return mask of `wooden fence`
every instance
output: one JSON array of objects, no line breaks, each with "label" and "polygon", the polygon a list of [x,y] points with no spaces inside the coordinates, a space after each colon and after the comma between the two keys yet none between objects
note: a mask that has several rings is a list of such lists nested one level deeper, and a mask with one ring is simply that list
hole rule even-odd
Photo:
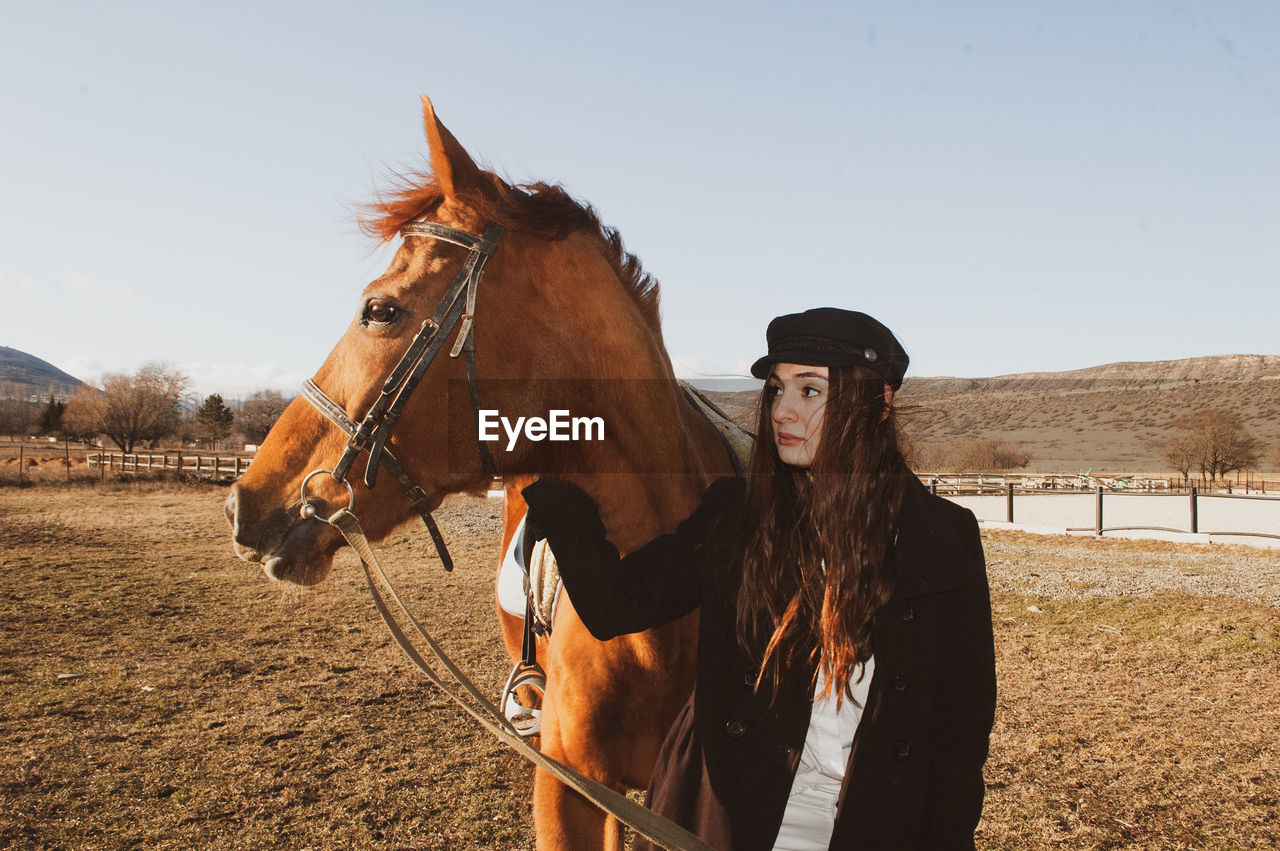
[{"label": "wooden fence", "polygon": [[235,481],[248,469],[251,459],[239,457],[193,455],[176,452],[161,453],[90,453],[86,459],[88,467],[98,467],[103,475],[109,472],[130,473],[156,473],[173,472],[177,477],[185,474],[216,481]]}]

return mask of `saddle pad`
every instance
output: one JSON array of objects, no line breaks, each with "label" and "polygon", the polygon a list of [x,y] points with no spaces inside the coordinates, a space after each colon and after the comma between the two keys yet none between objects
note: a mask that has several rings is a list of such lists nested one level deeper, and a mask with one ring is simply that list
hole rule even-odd
[{"label": "saddle pad", "polygon": [[522,517],[505,552],[499,571],[497,583],[497,596],[500,607],[509,614],[523,619],[526,611],[526,594],[525,590],[527,570],[524,564],[521,550],[524,528],[524,518]]},{"label": "saddle pad", "polygon": [[679,380],[679,385],[686,397],[701,414],[715,429],[729,450],[735,471],[738,476],[745,476],[754,443],[754,436],[739,426],[697,388],[685,381]]}]

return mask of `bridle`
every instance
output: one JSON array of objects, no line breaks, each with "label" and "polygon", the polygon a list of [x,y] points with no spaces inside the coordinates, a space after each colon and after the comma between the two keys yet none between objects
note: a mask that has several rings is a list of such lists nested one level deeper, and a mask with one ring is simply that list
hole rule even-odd
[{"label": "bridle", "polygon": [[[461,326],[449,355],[452,359],[463,355],[467,371],[470,401],[477,414],[480,408],[478,378],[475,363],[474,322],[477,291],[486,262],[493,256],[504,230],[500,224],[490,223],[480,236],[435,222],[417,221],[401,227],[400,236],[426,236],[469,249],[465,263],[429,318],[424,321],[403,356],[385,380],[380,394],[358,425],[349,418],[346,412],[309,378],[303,385],[301,395],[330,421],[349,435],[348,443],[333,469],[322,468],[312,471],[303,479],[301,515],[307,520],[316,517],[316,506],[306,497],[307,483],[316,475],[328,472],[337,483],[347,485],[351,509],[355,498],[347,475],[359,454],[366,450],[369,456],[363,479],[365,486],[373,489],[379,466],[384,466],[399,481],[409,500],[426,525],[446,570],[452,570],[452,560],[432,515],[427,494],[412,481],[386,445],[393,428],[415,388],[455,328]],[[478,441],[483,470],[489,478],[497,474],[487,443]]]},{"label": "bridle", "polygon": [[[350,438],[335,467],[312,470],[303,480],[300,514],[304,520],[317,519],[334,527],[359,556],[374,603],[399,646],[419,669],[479,723],[534,764],[663,848],[711,851],[710,847],[685,829],[652,812],[631,799],[534,749],[420,625],[382,570],[371,545],[354,512],[354,490],[347,476],[360,451],[370,454],[363,479],[367,488],[373,488],[379,466],[385,466],[398,480],[427,527],[446,570],[452,570],[452,561],[430,512],[427,494],[413,483],[385,443],[415,387],[454,329],[461,324],[449,357],[465,357],[471,404],[477,416],[480,409],[478,380],[474,357],[474,326],[476,294],[485,264],[494,255],[504,227],[491,222],[481,236],[433,222],[419,221],[403,226],[401,236],[426,236],[469,249],[464,265],[429,319],[425,320],[401,359],[386,378],[381,393],[359,424],[353,422],[342,408],[309,379],[303,385],[302,396]],[[348,505],[322,518],[306,493],[309,480],[325,472],[348,490]],[[448,684],[420,653],[393,615],[377,586],[379,582],[432,653],[472,701]],[[477,440],[485,474],[494,477],[496,470],[486,442]],[[532,649],[526,633],[526,661]],[[507,691],[515,687],[509,678]]]}]

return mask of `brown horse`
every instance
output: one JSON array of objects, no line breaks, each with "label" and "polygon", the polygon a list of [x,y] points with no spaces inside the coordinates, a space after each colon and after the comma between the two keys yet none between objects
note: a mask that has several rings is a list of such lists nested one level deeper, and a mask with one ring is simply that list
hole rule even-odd
[{"label": "brown horse", "polygon": [[[540,379],[572,379],[592,397],[578,400],[605,419],[609,440],[568,444],[524,441],[507,453],[504,441],[491,444],[498,474],[507,473],[503,551],[523,510],[517,486],[540,474],[572,479],[595,497],[611,538],[623,554],[676,526],[713,478],[733,470],[714,430],[681,398],[658,326],[658,287],[597,216],[557,187],[544,184],[513,187],[478,167],[422,98],[432,175],[415,175],[373,206],[367,230],[387,242],[412,222],[431,221],[478,235],[494,222],[506,229],[477,289],[472,330],[484,407],[506,414],[543,414],[564,401],[537,398]],[[697,615],[662,628],[604,643],[593,639],[565,600],[539,657],[547,672],[541,739],[542,751],[615,788],[644,788],[668,727],[691,690]],[[235,549],[244,559],[261,563],[271,578],[309,585],[324,578],[343,539],[329,524],[298,517],[299,491],[309,471],[332,467],[346,445],[346,435],[300,398],[289,406],[226,503]],[[442,240],[407,234],[385,274],[365,287],[355,318],[314,377],[314,383],[358,422],[463,264],[467,252]],[[445,401],[468,383],[463,359],[449,356],[449,344],[429,365],[386,444],[432,508],[450,493],[480,491],[490,482],[477,449],[477,416],[471,405]],[[580,797],[539,771],[535,779],[534,822],[541,848],[621,848],[621,828]],[[353,508],[375,541],[414,515],[394,477],[382,473],[368,489],[355,470]],[[346,487],[319,475],[308,484],[308,501],[347,504]],[[519,658],[519,620],[502,614],[508,650]]]}]

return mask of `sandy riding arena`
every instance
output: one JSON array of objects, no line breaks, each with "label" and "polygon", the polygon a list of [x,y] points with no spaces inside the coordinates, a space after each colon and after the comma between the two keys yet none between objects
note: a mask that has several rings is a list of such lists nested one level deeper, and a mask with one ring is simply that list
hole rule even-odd
[{"label": "sandy riding arena", "polygon": [[[110,484],[0,489],[0,846],[33,848],[206,847],[531,848],[530,769],[476,728],[403,660],[369,602],[352,556],[341,555],[328,582],[310,591],[275,587],[232,555],[217,486]],[[1000,695],[979,848],[1280,848],[1280,552],[1258,549],[985,532],[994,603]],[[498,502],[455,497],[437,516],[459,566],[444,574],[421,531],[409,526],[381,547],[384,563],[436,635],[494,696],[508,671],[494,616],[491,576],[497,562]]]}]

